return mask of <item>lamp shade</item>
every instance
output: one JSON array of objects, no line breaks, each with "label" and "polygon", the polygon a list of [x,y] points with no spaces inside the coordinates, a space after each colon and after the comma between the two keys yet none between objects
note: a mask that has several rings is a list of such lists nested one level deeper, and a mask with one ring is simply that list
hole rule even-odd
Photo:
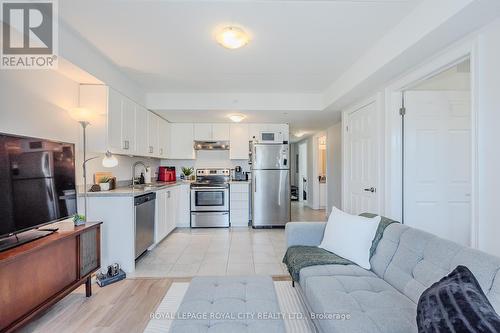
[{"label": "lamp shade", "polygon": [[93,114],[92,114],[91,110],[84,108],[73,108],[68,111],[70,117],[79,122],[86,122],[90,123],[92,119]]},{"label": "lamp shade", "polygon": [[110,168],[114,167],[118,165],[118,161],[116,157],[109,151],[107,151],[104,158],[103,157],[102,163],[103,167]]}]

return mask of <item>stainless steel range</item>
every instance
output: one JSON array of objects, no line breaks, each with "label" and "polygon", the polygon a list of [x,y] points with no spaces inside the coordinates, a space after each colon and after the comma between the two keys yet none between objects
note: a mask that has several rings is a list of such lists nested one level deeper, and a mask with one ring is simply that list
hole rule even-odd
[{"label": "stainless steel range", "polygon": [[229,189],[230,169],[196,169],[196,182],[191,184],[191,227],[230,227],[229,212]]}]

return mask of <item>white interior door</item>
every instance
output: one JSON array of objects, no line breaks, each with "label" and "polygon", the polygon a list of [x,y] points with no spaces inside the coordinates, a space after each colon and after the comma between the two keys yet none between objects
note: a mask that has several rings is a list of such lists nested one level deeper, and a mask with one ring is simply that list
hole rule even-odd
[{"label": "white interior door", "polygon": [[[301,143],[298,145],[299,155],[299,171],[298,175],[299,194],[299,201],[304,201],[304,192],[306,193],[306,197],[307,197],[306,201],[309,200],[308,194],[307,191],[307,171],[308,173],[307,166],[307,143]],[[306,182],[304,184],[304,180],[305,178]]]},{"label": "white interior door", "polygon": [[346,160],[344,172],[345,172],[345,197],[343,209],[352,214],[359,214],[365,212],[378,214],[380,209],[380,195],[378,190],[379,184],[379,131],[378,110],[375,102],[374,102],[346,114],[347,119],[345,154]]},{"label": "white interior door", "polygon": [[470,93],[465,91],[407,91],[405,95],[406,114],[405,119],[404,198],[404,222],[409,225],[429,232],[464,245],[470,245],[471,237],[471,209],[470,205],[471,185],[471,120]]}]

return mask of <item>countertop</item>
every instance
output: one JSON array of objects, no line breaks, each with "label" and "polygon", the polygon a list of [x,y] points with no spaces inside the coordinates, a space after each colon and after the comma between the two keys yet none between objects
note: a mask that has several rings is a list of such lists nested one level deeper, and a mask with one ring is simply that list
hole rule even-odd
[{"label": "countertop", "polygon": [[[87,192],[87,197],[125,197],[129,196],[133,197],[148,193],[154,192],[168,188],[183,185],[188,185],[192,182],[189,181],[179,180],[178,181],[168,182],[155,182],[150,184],[144,185],[136,185],[133,189],[131,186],[119,187],[113,190],[106,191],[92,192]],[[83,198],[84,193],[80,191],[79,196]]]}]

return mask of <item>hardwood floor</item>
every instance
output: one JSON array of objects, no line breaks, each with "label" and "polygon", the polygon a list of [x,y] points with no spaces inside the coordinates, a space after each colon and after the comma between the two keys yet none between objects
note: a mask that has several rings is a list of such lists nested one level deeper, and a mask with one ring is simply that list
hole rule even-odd
[{"label": "hardwood floor", "polygon": [[32,322],[20,330],[20,332],[43,332],[54,333],[58,332],[71,333],[83,332],[132,333],[138,332],[142,333],[150,319],[149,314],[154,311],[168,290],[173,281],[172,279],[143,279],[127,279],[103,288],[93,285],[94,296],[86,299],[84,288],[80,288],[66,297]]},{"label": "hardwood floor", "polygon": [[[134,278],[121,281],[103,288],[93,285],[94,295],[86,299],[84,287],[77,289],[32,322],[20,330],[20,332],[55,333],[63,332],[68,333],[142,333],[150,320],[150,314],[154,312],[165,295],[173,282],[189,282],[191,278]],[[288,275],[279,277],[272,277],[276,281],[292,281]]]}]

